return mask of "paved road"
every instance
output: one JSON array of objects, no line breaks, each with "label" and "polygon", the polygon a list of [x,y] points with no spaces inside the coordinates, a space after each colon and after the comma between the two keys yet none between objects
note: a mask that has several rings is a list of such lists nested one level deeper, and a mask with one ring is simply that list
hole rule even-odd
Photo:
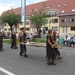
[{"label": "paved road", "polygon": [[[57,65],[55,66],[49,66],[46,64],[45,53],[45,48],[39,47],[35,47],[27,46],[28,51],[27,52],[29,57],[27,58],[25,58],[21,56],[19,56],[19,52],[20,50],[19,48],[16,50],[11,49],[10,46],[11,45],[5,44],[4,45],[4,51],[2,52],[0,52],[0,75],[75,75],[75,48],[65,47],[62,49],[60,49],[61,54],[63,57],[63,59],[61,60],[56,59],[55,61]],[[9,73],[10,72],[13,74],[7,74],[5,73]]]}]

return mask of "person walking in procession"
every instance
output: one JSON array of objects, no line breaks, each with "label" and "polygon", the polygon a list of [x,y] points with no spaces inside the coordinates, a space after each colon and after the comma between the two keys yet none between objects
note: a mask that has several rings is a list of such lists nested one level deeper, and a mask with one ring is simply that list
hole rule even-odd
[{"label": "person walking in procession", "polygon": [[19,34],[18,38],[18,42],[20,45],[20,56],[23,56],[24,53],[24,57],[28,57],[26,47],[25,42],[26,44],[27,37],[24,26],[21,30],[21,32]]},{"label": "person walking in procession", "polygon": [[16,33],[17,32],[13,31],[11,37],[11,48],[14,49],[14,48],[17,49],[16,38]]}]

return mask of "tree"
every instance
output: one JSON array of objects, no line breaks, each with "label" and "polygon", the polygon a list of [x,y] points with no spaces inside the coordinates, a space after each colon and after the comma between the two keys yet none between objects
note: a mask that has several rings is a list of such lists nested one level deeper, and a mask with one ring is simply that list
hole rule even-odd
[{"label": "tree", "polygon": [[48,20],[47,17],[44,12],[44,7],[36,11],[33,9],[32,8],[32,12],[30,18],[31,23],[34,25],[38,32],[38,28],[40,28],[47,23]]},{"label": "tree", "polygon": [[11,31],[12,34],[12,26],[14,25],[18,25],[16,24],[20,23],[21,17],[19,14],[15,14],[15,13],[11,11],[12,12],[8,11],[4,14],[0,16],[2,17],[0,17],[1,23],[5,24],[3,23],[8,23],[10,27]]},{"label": "tree", "polygon": [[52,19],[49,19],[49,28],[51,28]]}]

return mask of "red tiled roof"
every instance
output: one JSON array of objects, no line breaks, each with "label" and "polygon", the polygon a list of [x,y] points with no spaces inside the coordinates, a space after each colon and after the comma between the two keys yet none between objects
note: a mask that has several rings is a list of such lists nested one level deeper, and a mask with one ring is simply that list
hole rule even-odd
[{"label": "red tiled roof", "polygon": [[[26,15],[30,15],[31,14],[30,10],[33,9],[33,8],[38,10],[39,9],[44,5],[42,4],[46,4],[46,8],[47,6],[51,8],[48,9],[52,9],[52,8],[60,10],[59,14],[68,14],[73,13],[75,12],[72,12],[72,9],[75,9],[75,0],[48,0],[46,1],[45,1],[33,4],[29,5],[26,6]],[[22,7],[13,9],[13,12],[18,13],[18,14],[21,13],[21,8]],[[63,13],[61,13],[62,11],[62,10],[66,11]],[[60,5],[60,7],[57,6]],[[67,4],[66,6],[64,5]],[[46,9],[47,11],[47,8]]]}]

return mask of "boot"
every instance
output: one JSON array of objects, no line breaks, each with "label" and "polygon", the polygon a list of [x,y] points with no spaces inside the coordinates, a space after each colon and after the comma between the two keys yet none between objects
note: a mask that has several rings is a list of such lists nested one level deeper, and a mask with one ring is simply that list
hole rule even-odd
[{"label": "boot", "polygon": [[27,57],[29,56],[25,54],[24,53],[24,57],[28,58]]}]

